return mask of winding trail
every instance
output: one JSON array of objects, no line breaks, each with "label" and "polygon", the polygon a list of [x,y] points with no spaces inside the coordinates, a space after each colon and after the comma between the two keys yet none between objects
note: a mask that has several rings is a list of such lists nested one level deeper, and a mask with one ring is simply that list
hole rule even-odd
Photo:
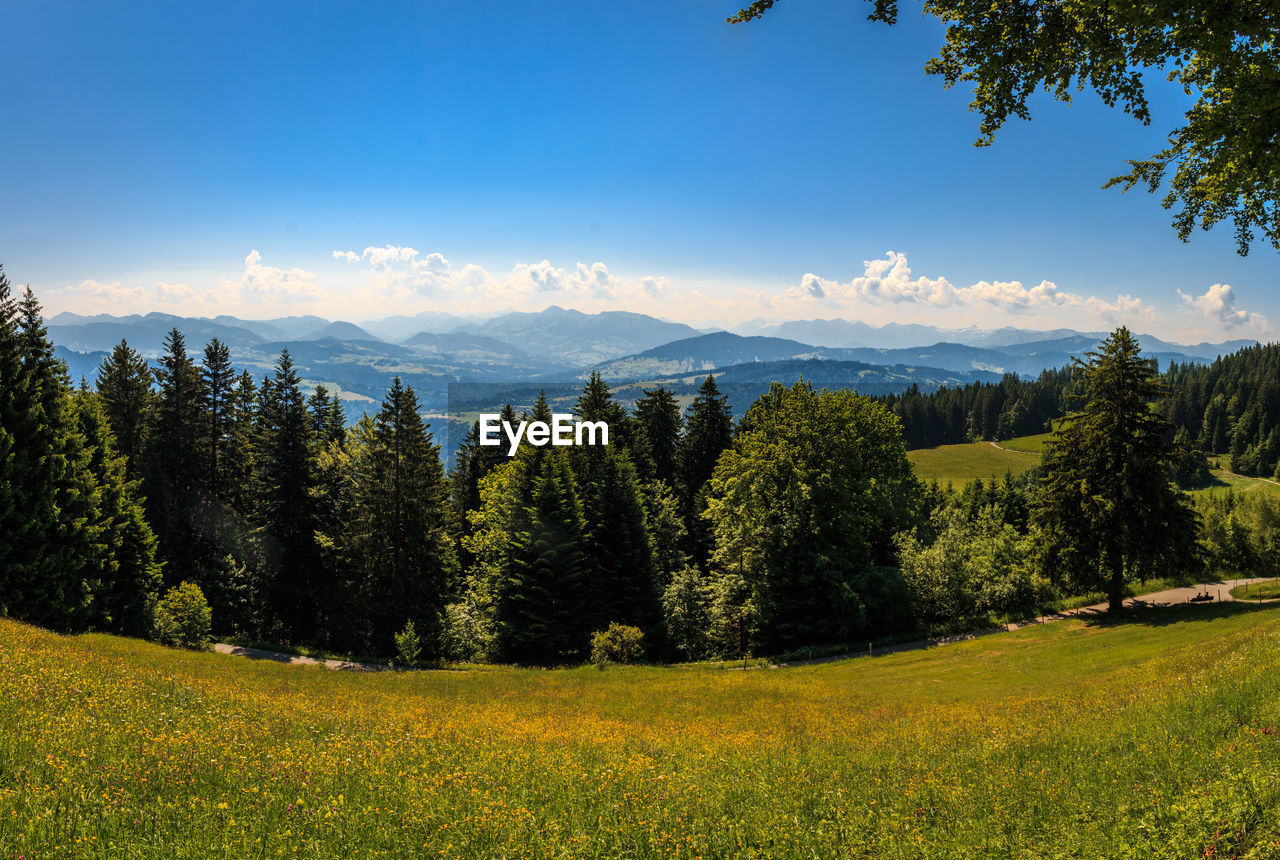
[{"label": "winding trail", "polygon": [[[1107,602],[1092,605],[994,627],[948,636],[919,640],[870,649],[866,652],[852,652],[840,655],[779,663],[776,667],[788,667],[819,664],[871,656],[879,656],[906,651],[920,650],[1015,630],[1025,627],[1073,618],[1106,615],[1108,608]],[[1124,607],[1147,608],[1181,605],[1195,605],[1190,599],[1206,591],[1214,598],[1212,602],[1237,602],[1229,590],[1241,585],[1271,581],[1274,577],[1257,577],[1227,580],[1216,580],[1125,598]],[[1262,601],[1247,601],[1263,603],[1277,602],[1279,598]]]},{"label": "winding trail", "polygon": [[[1035,624],[1043,624],[1075,617],[1106,614],[1107,603],[1100,603],[1060,613],[1033,618],[1000,626],[948,636],[919,640],[870,649],[866,652],[853,652],[825,657],[779,663],[769,668],[777,668],[810,665],[931,648],[993,634],[1015,630]],[[1229,591],[1239,585],[1270,581],[1273,577],[1256,577],[1242,579],[1220,580],[1145,594],[1126,599],[1125,606],[1139,608],[1179,605],[1192,605],[1191,598],[1206,591],[1214,597],[1214,602],[1235,602]],[[214,650],[221,654],[299,666],[321,666],[333,670],[374,672],[395,670],[389,665],[318,658],[216,642]],[[1277,602],[1276,599],[1261,602]]]}]

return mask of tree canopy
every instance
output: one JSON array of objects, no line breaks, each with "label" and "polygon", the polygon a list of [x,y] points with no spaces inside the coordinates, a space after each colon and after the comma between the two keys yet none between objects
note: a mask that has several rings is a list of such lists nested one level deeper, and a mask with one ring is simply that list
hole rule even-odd
[{"label": "tree canopy", "polygon": [[1111,609],[1121,609],[1126,581],[1193,571],[1196,561],[1197,522],[1189,504],[1169,480],[1180,459],[1170,441],[1172,426],[1149,406],[1165,390],[1152,361],[1142,357],[1135,338],[1122,326],[1076,367],[1085,382],[1082,410],[1061,420],[1047,451],[1033,519],[1043,532],[1046,569],[1058,581],[1083,589],[1098,589],[1108,594]]},{"label": "tree canopy", "polygon": [[[1118,106],[1146,125],[1152,120],[1143,73],[1158,69],[1196,100],[1162,150],[1146,158],[1128,160],[1129,170],[1109,180],[1104,187],[1144,187],[1154,194],[1168,181],[1162,206],[1175,210],[1171,224],[1184,242],[1197,225],[1206,231],[1224,220],[1234,224],[1238,252],[1247,254],[1258,232],[1280,252],[1280,7],[1273,3],[1231,3],[1184,0],[1151,4],[1116,3],[1105,0],[1021,0],[1005,3],[975,3],[968,0],[924,0],[923,9],[947,25],[944,46],[924,67],[927,74],[941,76],[947,89],[959,82],[974,87],[970,108],[981,115],[977,145],[986,146],[1011,116],[1029,119],[1028,100],[1038,92],[1048,92],[1059,101],[1070,102],[1073,93],[1091,89],[1110,107]],[[896,0],[874,0],[869,20],[894,25],[899,10]],[[726,20],[739,24],[762,17],[777,0],[757,0]]]}]

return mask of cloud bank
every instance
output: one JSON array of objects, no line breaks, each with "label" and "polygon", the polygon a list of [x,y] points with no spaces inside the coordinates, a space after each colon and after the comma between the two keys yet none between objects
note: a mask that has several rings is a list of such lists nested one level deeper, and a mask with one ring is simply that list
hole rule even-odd
[{"label": "cloud bank", "polygon": [[737,283],[695,283],[654,275],[631,276],[615,273],[602,261],[558,265],[549,260],[518,263],[496,272],[476,263],[455,264],[442,253],[391,244],[338,250],[317,267],[323,275],[304,268],[270,266],[258,250],[250,250],[235,276],[214,276],[205,288],[161,280],[145,286],[104,279],[51,289],[40,297],[51,310],[122,313],[159,310],[190,315],[230,314],[257,318],[302,313],[357,320],[428,310],[473,313],[542,309],[554,303],[586,311],[627,310],[694,323],[722,325],[757,319],[776,320],[843,317],[870,323],[911,322],[950,328],[1015,326],[1042,329],[1068,327],[1091,330],[1125,324],[1143,331],[1186,337],[1261,336],[1272,330],[1264,315],[1241,308],[1231,285],[1214,283],[1200,296],[1181,291],[1158,309],[1151,301],[1127,293],[1105,296],[1064,289],[1049,279],[1029,286],[1017,280],[985,279],[958,285],[944,276],[916,275],[903,252],[889,251],[881,258],[867,260],[847,281],[808,271],[795,281],[770,287]]}]

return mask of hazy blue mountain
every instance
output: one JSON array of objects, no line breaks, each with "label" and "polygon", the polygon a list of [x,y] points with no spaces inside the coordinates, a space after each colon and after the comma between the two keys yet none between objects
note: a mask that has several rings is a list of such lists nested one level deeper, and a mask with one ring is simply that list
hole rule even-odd
[{"label": "hazy blue mountain", "polygon": [[109,351],[123,339],[127,339],[132,347],[147,355],[158,355],[162,350],[165,337],[172,328],[178,328],[184,335],[190,348],[199,348],[215,336],[231,347],[250,345],[263,342],[264,338],[248,329],[199,318],[188,318],[155,312],[144,315],[132,315],[120,317],[98,316],[87,322],[65,324],[68,315],[60,314],[50,319],[48,326],[50,338],[55,343],[79,352]]},{"label": "hazy blue mountain", "polygon": [[301,340],[319,340],[327,338],[332,338],[342,341],[365,341],[378,342],[382,340],[360,327],[348,322],[338,321],[327,324],[305,337],[296,339]]},{"label": "hazy blue mountain", "polygon": [[856,347],[899,348],[946,340],[962,341],[954,332],[923,325],[890,323],[882,326],[874,326],[861,321],[838,319],[818,319],[806,321],[791,321],[778,324],[770,334],[780,337],[821,346],[844,348]]},{"label": "hazy blue mountain", "polygon": [[1005,354],[957,344],[941,343],[928,347],[909,349],[836,348],[812,345],[784,338],[756,336],[747,338],[727,331],[672,342],[637,354],[601,364],[597,368],[606,379],[634,379],[702,371],[755,362],[819,359],[864,362],[870,364],[920,366],[967,373],[977,371],[997,374],[1005,372],[1008,358]]},{"label": "hazy blue mountain", "polygon": [[434,333],[424,331],[402,341],[401,345],[410,348],[421,355],[452,355],[479,361],[506,361],[516,364],[546,364],[513,345],[492,337],[464,332]]},{"label": "hazy blue mountain", "polygon": [[467,325],[457,331],[493,337],[537,357],[562,364],[584,366],[638,352],[678,339],[699,335],[697,330],[685,324],[669,322],[642,314],[620,311],[609,311],[593,314],[552,306],[543,311],[533,313],[515,312],[502,315],[482,323]]},{"label": "hazy blue mountain", "polygon": [[73,384],[78,385],[83,378],[91,387],[96,385],[98,368],[103,360],[108,356],[108,352],[95,352],[85,353],[73,351],[61,346],[55,346],[55,356],[67,364],[70,377]]},{"label": "hazy blue mountain", "polygon": [[394,315],[378,319],[367,320],[362,323],[363,328],[383,339],[392,342],[401,342],[407,338],[426,332],[438,334],[452,332],[466,325],[481,323],[495,315],[461,315],[438,311],[427,311],[414,315]]}]

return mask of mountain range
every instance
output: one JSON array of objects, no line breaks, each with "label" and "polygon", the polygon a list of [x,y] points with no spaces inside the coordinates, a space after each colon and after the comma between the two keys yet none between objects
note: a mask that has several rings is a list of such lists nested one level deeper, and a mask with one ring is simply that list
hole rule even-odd
[{"label": "mountain range", "polygon": [[[873,326],[854,320],[817,320],[746,324],[738,332],[705,330],[636,313],[614,311],[592,314],[553,306],[538,313],[506,312],[482,319],[435,312],[353,322],[305,315],[250,321],[233,317],[193,318],[161,313],[121,316],[60,313],[47,320],[49,335],[74,377],[92,380],[103,357],[122,339],[153,360],[163,352],[165,338],[172,327],[181,330],[193,355],[215,336],[230,347],[234,364],[260,378],[270,372],[282,349],[288,349],[307,385],[324,384],[346,402],[351,419],[375,408],[396,375],[415,388],[425,411],[435,415],[447,409],[449,383],[470,382],[497,386],[492,390],[528,393],[530,386],[579,385],[589,370],[598,370],[625,401],[641,396],[642,388],[664,383],[682,398],[689,398],[706,372],[715,371],[738,411],[774,381],[787,383],[802,377],[825,387],[851,386],[865,393],[886,393],[917,385],[924,390],[997,379],[1006,372],[1032,377],[1045,368],[1062,366],[1098,345],[1106,333],[1068,330],[946,330],[917,325]],[[1169,362],[1206,362],[1254,343],[1246,340],[1182,345],[1140,335],[1144,350],[1165,366]]]}]

